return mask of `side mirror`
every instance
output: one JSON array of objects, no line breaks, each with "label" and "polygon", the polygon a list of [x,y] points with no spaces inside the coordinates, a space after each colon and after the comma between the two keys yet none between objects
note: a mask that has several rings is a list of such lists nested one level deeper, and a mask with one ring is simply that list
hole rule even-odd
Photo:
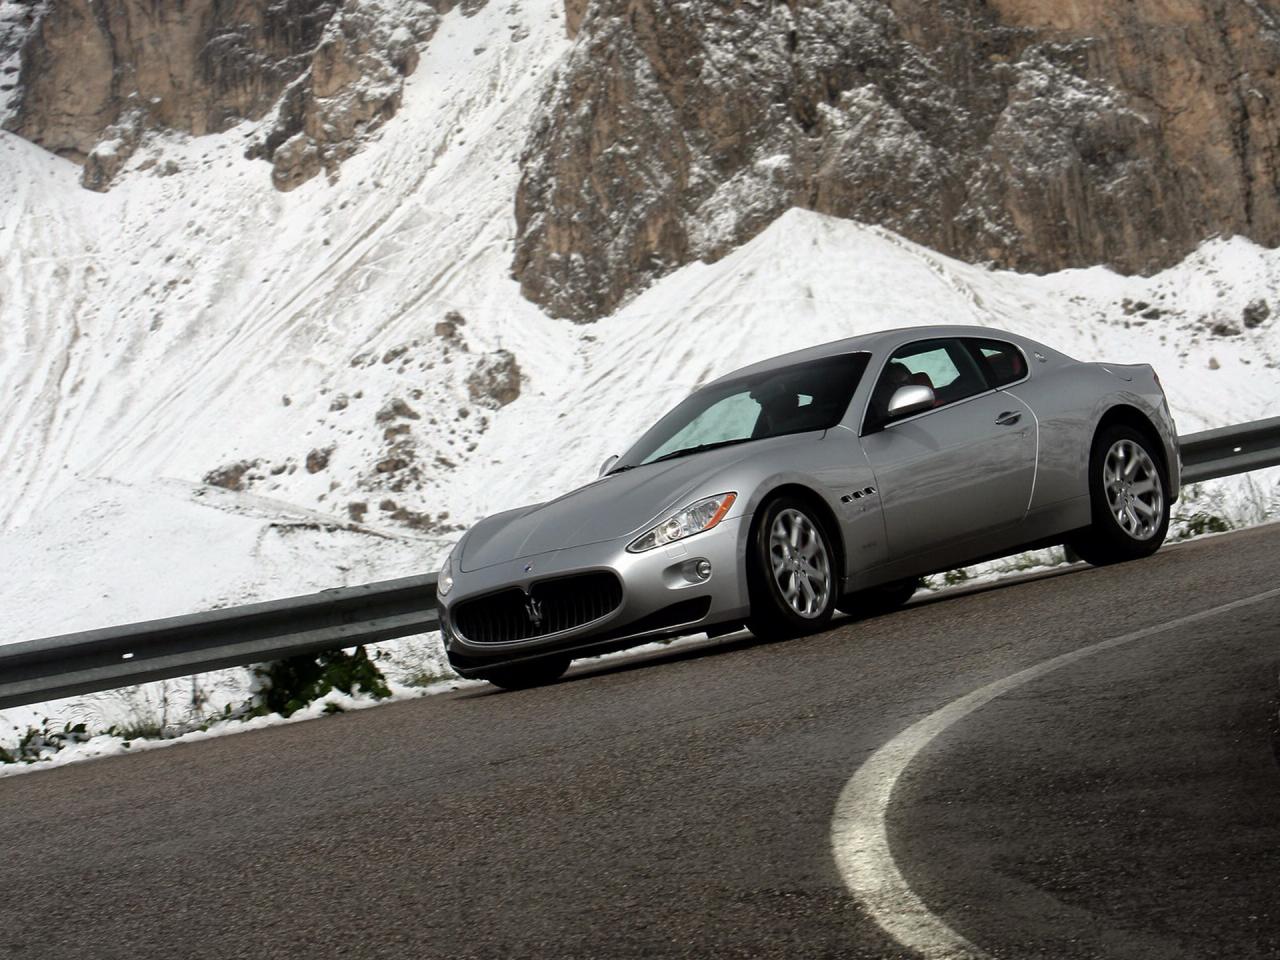
[{"label": "side mirror", "polygon": [[616,455],[612,455],[605,460],[599,470],[598,477],[603,477],[617,462],[620,456]]},{"label": "side mirror", "polygon": [[891,397],[887,410],[888,419],[896,419],[932,409],[935,403],[935,395],[933,389],[927,386],[916,384],[910,384],[898,388]]}]

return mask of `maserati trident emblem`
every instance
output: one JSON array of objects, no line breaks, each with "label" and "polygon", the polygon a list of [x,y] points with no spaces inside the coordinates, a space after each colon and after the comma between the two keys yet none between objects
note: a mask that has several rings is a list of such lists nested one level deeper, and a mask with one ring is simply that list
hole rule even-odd
[{"label": "maserati trident emblem", "polygon": [[541,625],[543,618],[541,602],[531,596],[526,599],[525,606],[525,611],[531,624],[536,627]]}]

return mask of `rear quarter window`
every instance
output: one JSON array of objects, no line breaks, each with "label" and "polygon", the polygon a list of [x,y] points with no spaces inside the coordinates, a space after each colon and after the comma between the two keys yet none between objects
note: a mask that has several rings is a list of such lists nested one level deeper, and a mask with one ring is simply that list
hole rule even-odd
[{"label": "rear quarter window", "polygon": [[999,387],[1014,383],[1026,377],[1028,370],[1026,359],[1022,352],[1016,345],[1004,341],[980,339],[969,339],[965,343],[982,369],[990,387]]}]

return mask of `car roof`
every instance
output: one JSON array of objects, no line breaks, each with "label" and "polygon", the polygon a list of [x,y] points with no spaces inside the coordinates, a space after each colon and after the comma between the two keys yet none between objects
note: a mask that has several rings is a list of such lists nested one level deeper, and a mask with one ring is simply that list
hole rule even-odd
[{"label": "car roof", "polygon": [[1003,340],[1015,343],[1027,351],[1041,351],[1069,360],[1063,355],[1027,338],[993,328],[964,325],[933,325],[898,328],[866,334],[818,345],[778,356],[735,370],[713,381],[708,386],[746,376],[763,373],[829,357],[858,352],[877,353],[895,348],[905,343],[936,338],[970,337]]}]

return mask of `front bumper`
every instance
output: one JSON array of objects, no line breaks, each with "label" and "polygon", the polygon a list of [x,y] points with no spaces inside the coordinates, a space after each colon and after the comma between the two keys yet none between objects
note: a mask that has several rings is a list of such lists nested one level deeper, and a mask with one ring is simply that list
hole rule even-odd
[{"label": "front bumper", "polygon": [[1163,399],[1157,410],[1157,421],[1164,451],[1168,475],[1166,479],[1170,487],[1169,496],[1171,504],[1178,500],[1181,486],[1182,462],[1179,440],[1176,426],[1167,399]]},{"label": "front bumper", "polygon": [[[626,552],[630,538],[571,548],[524,558],[470,572],[455,570],[453,591],[438,603],[442,635],[452,668],[464,677],[482,677],[489,670],[553,654],[590,655],[634,645],[653,639],[744,620],[749,611],[743,561],[749,516],[723,520],[716,528],[663,548],[637,554]],[[537,583],[570,575],[610,570],[622,584],[622,601],[611,613],[591,623],[554,633],[508,642],[475,642],[462,634],[450,612],[461,604],[514,588],[527,593]],[[691,574],[699,561],[709,561],[712,574],[704,581]]]}]

